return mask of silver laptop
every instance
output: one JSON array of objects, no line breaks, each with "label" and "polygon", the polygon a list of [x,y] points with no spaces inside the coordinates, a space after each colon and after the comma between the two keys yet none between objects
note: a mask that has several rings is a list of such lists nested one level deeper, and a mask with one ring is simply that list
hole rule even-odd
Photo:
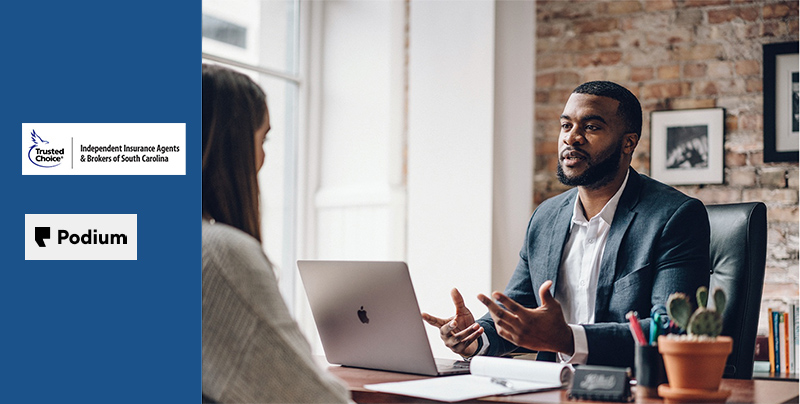
[{"label": "silver laptop", "polygon": [[432,353],[406,263],[401,262],[335,261],[297,260],[298,267],[328,362],[348,366],[436,376],[469,373],[469,362],[447,359],[435,359]]}]

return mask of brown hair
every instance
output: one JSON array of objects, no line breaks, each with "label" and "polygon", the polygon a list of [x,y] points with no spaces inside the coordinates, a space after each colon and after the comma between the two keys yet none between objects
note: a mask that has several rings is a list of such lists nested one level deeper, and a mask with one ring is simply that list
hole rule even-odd
[{"label": "brown hair", "polygon": [[266,111],[266,96],[262,89],[246,75],[218,66],[202,64],[202,151],[202,202],[203,218],[210,219],[236,227],[261,241],[260,226],[259,196],[254,133],[263,124]]}]

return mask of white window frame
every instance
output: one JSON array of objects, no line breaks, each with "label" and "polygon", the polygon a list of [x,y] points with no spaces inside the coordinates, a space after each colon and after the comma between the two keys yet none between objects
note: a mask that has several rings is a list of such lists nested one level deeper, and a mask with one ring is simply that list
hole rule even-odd
[{"label": "white window frame", "polygon": [[[294,64],[287,65],[287,72],[236,60],[202,51],[202,59],[226,66],[236,68],[282,80],[289,84],[296,86],[296,100],[294,100],[290,118],[280,124],[286,124],[286,135],[284,150],[285,161],[283,199],[286,213],[283,219],[283,236],[281,256],[281,262],[276,263],[279,268],[279,288],[291,314],[295,316],[296,291],[299,283],[297,278],[296,263],[298,245],[299,211],[301,192],[299,168],[301,167],[300,150],[307,127],[306,111],[307,89],[306,82],[300,72],[306,71],[305,57],[308,53],[304,52],[308,28],[305,4],[298,0],[293,0],[292,4],[296,11],[293,17],[293,38],[287,40],[296,45],[291,51]],[[291,98],[291,90],[286,95]],[[291,70],[298,72],[292,75]]]}]

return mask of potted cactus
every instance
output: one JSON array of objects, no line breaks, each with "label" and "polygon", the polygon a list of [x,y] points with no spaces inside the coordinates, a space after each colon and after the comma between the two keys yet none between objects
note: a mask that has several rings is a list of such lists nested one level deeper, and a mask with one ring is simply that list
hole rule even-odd
[{"label": "potted cactus", "polygon": [[686,331],[686,335],[667,335],[658,337],[658,348],[663,357],[669,383],[668,388],[674,393],[678,391],[691,391],[700,396],[704,390],[709,395],[715,395],[724,400],[728,395],[717,393],[728,356],[732,350],[732,338],[718,335],[722,332],[722,316],[726,302],[725,293],[720,289],[716,289],[713,294],[714,309],[707,307],[708,299],[708,289],[702,285],[696,292],[697,309],[693,311],[689,298],[684,293],[674,293],[668,297],[667,310],[670,317],[677,326]]}]

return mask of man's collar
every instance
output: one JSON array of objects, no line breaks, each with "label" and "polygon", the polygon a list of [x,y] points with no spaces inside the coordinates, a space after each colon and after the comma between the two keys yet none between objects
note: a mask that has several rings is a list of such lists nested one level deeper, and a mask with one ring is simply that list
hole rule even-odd
[{"label": "man's collar", "polygon": [[[603,221],[610,225],[611,225],[615,213],[621,197],[626,187],[631,170],[627,170],[625,178],[616,193],[612,197],[604,206],[598,214]],[[584,210],[580,201],[580,195],[578,192],[573,207],[572,223],[577,224],[587,224],[589,219],[586,218]]]}]

